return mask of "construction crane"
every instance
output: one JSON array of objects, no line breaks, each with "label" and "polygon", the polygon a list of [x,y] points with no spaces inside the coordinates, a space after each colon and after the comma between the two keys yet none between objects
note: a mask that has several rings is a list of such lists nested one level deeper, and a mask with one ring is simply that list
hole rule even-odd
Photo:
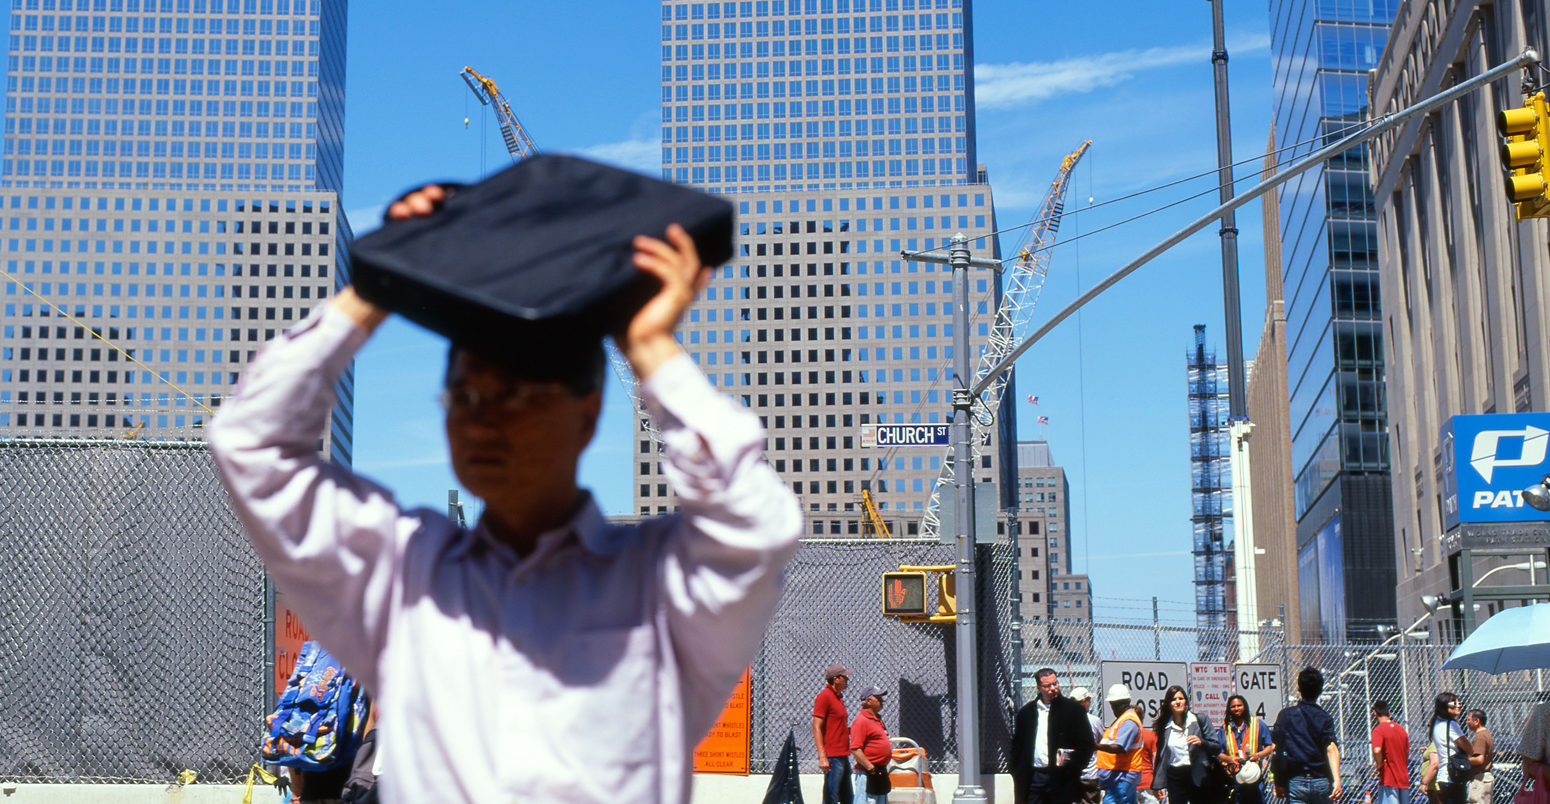
[{"label": "construction crane", "polygon": [[[539,152],[493,80],[466,65],[460,75],[482,104],[491,107],[500,126],[505,146],[514,164]],[[638,429],[648,435],[654,446],[660,451],[661,445],[660,433],[647,413],[638,393],[638,383],[633,371],[618,350],[609,346],[607,351],[612,369],[625,391],[635,413]]]},{"label": "construction crane", "polygon": [[493,80],[482,75],[469,66],[464,67],[461,76],[481,104],[492,107],[501,131],[504,143],[514,163],[534,154],[537,150],[507,101]]},{"label": "construction crane", "polygon": [[869,528],[873,534],[874,538],[891,539],[891,534],[886,523],[882,518],[868,487],[863,486],[861,496],[865,517],[863,529],[863,536]]},{"label": "construction crane", "polygon": [[[1018,250],[1016,261],[1004,274],[1004,292],[974,379],[967,385],[974,386],[1006,357],[1027,334],[1032,312],[1042,292],[1050,260],[1049,248],[1055,239],[1063,212],[1070,174],[1092,142],[1087,139],[1064,159],[1046,194],[1043,204]],[[1010,376],[1010,370],[998,376],[976,402],[976,408],[970,416],[973,434],[971,466],[976,465],[991,441],[991,431],[995,424],[995,414]],[[939,512],[941,490],[954,484],[954,471],[951,448],[935,483],[922,520],[920,531],[923,538],[938,538],[940,527]]]}]

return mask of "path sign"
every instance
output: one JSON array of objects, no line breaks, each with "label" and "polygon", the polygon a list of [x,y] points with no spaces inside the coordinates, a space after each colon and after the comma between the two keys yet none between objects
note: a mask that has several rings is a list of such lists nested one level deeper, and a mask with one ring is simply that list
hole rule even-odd
[{"label": "path sign", "polygon": [[1205,713],[1214,721],[1219,723],[1223,721],[1226,705],[1226,700],[1233,692],[1233,664],[1225,662],[1194,662],[1189,665],[1189,691],[1192,710]]},{"label": "path sign", "polygon": [[1244,697],[1248,702],[1250,712],[1268,724],[1274,724],[1286,700],[1285,688],[1282,683],[1281,668],[1278,664],[1248,664],[1240,663],[1234,667],[1234,692]]},{"label": "path sign", "polygon": [[946,446],[950,444],[950,424],[873,424],[861,426],[861,447]]},{"label": "path sign", "polygon": [[1100,662],[1100,686],[1094,693],[1095,700],[1094,711],[1101,710],[1100,716],[1105,723],[1113,722],[1113,714],[1106,702],[1107,691],[1115,683],[1122,683],[1130,690],[1132,702],[1144,702],[1146,709],[1142,721],[1149,724],[1161,709],[1164,692],[1171,686],[1187,686],[1188,666],[1181,662],[1107,660]]}]

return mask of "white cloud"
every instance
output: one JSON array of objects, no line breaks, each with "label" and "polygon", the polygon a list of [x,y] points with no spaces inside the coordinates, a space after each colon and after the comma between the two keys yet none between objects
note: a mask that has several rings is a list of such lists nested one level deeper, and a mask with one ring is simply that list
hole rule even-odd
[{"label": "white cloud", "polygon": [[[980,110],[1005,108],[1039,102],[1060,95],[1082,93],[1119,84],[1139,72],[1197,62],[1209,63],[1211,49],[1209,45],[1197,44],[1185,46],[1157,47],[1088,55],[1048,62],[975,65],[975,103]],[[1260,35],[1229,44],[1229,53],[1260,50],[1269,46],[1268,36]]]},{"label": "white cloud", "polygon": [[649,139],[641,138],[601,144],[581,149],[580,153],[590,158],[648,174],[655,175],[660,171],[661,161],[661,140],[655,138]]}]

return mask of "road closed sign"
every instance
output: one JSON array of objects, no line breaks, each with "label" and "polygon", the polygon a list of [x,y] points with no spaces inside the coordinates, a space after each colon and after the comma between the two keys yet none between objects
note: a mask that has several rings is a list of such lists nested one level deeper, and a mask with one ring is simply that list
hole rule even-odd
[{"label": "road closed sign", "polygon": [[1244,697],[1248,703],[1250,712],[1270,724],[1274,724],[1279,713],[1286,701],[1286,691],[1283,685],[1280,666],[1275,664],[1240,664],[1234,666],[1234,692]]},{"label": "road closed sign", "polygon": [[1162,707],[1163,695],[1170,686],[1187,687],[1188,665],[1182,662],[1106,660],[1100,663],[1101,686],[1095,692],[1095,705],[1092,711],[1101,711],[1102,722],[1109,723],[1114,719],[1112,712],[1105,702],[1108,689],[1115,683],[1123,684],[1130,690],[1132,702],[1139,702],[1145,705],[1144,723],[1150,724]]}]

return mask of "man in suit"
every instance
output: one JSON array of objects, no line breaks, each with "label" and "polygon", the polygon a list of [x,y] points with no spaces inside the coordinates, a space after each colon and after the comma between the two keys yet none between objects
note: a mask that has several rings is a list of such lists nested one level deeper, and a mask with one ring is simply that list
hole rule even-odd
[{"label": "man in suit", "polygon": [[1086,712],[1074,700],[1061,696],[1057,673],[1051,668],[1042,668],[1035,675],[1040,695],[1017,712],[1010,750],[1016,804],[1071,804],[1080,796],[1080,775],[1096,749]]}]

